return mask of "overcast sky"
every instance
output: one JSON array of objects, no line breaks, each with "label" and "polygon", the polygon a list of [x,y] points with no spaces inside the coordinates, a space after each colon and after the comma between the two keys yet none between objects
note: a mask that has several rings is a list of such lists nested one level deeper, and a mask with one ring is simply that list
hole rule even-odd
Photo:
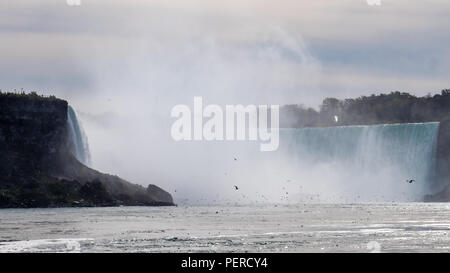
[{"label": "overcast sky", "polygon": [[[203,96],[205,103],[275,104],[296,103],[317,107],[324,98],[330,96],[342,98],[399,90],[423,96],[450,87],[450,0],[382,0],[382,6],[370,6],[364,0],[81,0],[81,6],[70,6],[63,0],[1,0],[0,5],[0,89],[5,90],[33,90],[67,99],[80,115],[89,138],[95,168],[119,175],[134,182],[146,184],[158,177],[158,184],[171,190],[185,182],[185,177],[199,180],[197,168],[182,162],[194,162],[198,168],[208,169],[211,158],[207,156],[197,159],[178,152],[170,138],[170,110],[176,103],[192,104],[193,96]],[[183,175],[183,179],[167,177],[174,174],[170,166]],[[193,149],[193,154],[198,154],[200,149]]]},{"label": "overcast sky", "polygon": [[0,2],[0,88],[6,90],[25,88],[58,95],[76,101],[96,93],[134,92],[136,87],[142,92],[165,95],[183,94],[227,93],[246,101],[274,97],[274,102],[296,102],[316,106],[326,96],[343,97],[397,90],[407,91],[420,95],[450,87],[448,76],[450,65],[450,19],[450,0],[383,0],[381,6],[369,6],[365,0],[316,1],[288,0],[232,0],[222,1],[200,0],[159,0],[82,0],[80,7],[69,6],[64,0],[5,0]]}]

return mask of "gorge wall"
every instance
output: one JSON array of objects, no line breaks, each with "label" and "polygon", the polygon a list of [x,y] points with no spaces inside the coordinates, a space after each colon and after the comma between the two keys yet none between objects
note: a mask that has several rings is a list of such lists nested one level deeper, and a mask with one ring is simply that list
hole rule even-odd
[{"label": "gorge wall", "polygon": [[90,168],[79,162],[72,153],[73,148],[69,138],[68,105],[66,101],[52,97],[43,97],[33,93],[27,95],[23,94],[0,93],[0,207],[40,207],[142,205],[150,206],[157,205],[174,205],[171,195],[155,185],[149,185],[146,189],[142,186],[128,182],[116,176],[102,173]]},{"label": "gorge wall", "polygon": [[430,202],[450,202],[450,121],[445,120],[440,122],[439,130],[437,147],[436,164],[436,170],[438,182],[439,184],[444,185],[444,188],[438,192],[433,194],[426,195],[424,200]]}]

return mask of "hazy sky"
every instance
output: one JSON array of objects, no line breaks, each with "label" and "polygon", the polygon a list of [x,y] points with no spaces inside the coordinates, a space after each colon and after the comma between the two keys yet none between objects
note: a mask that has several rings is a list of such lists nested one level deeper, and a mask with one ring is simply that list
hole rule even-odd
[{"label": "hazy sky", "polygon": [[[231,0],[223,1],[201,0],[82,0],[80,7],[68,6],[65,0],[5,0],[0,2],[0,86],[4,89],[35,89],[42,92],[55,93],[68,99],[106,91],[105,86],[121,87],[109,92],[127,92],[132,89],[159,86],[155,93],[184,93],[183,86],[190,90],[201,89],[219,93],[254,93],[273,94],[283,102],[299,102],[316,106],[324,96],[354,96],[392,90],[402,90],[421,95],[450,87],[447,77],[450,66],[449,27],[450,2],[445,0],[418,1],[414,0],[383,0],[381,6],[368,6],[365,0],[316,1],[296,0]],[[173,78],[169,84],[158,79]]]},{"label": "hazy sky", "polygon": [[173,189],[185,180],[166,176],[174,171],[170,166],[194,179],[205,180],[189,172],[194,168],[182,162],[195,162],[202,169],[213,160],[206,155],[197,161],[185,155],[178,155],[169,135],[171,106],[181,103],[192,104],[193,96],[203,96],[205,103],[223,104],[228,103],[299,103],[317,107],[325,96],[332,96],[342,98],[398,90],[420,95],[437,92],[450,86],[449,74],[450,68],[450,0],[382,0],[382,6],[369,6],[365,0],[164,0],[81,0],[81,6],[70,6],[63,0],[1,0],[0,5],[0,88],[4,90],[34,90],[66,99],[78,110],[89,138],[95,167],[143,184],[151,177],[158,177],[160,185]]}]

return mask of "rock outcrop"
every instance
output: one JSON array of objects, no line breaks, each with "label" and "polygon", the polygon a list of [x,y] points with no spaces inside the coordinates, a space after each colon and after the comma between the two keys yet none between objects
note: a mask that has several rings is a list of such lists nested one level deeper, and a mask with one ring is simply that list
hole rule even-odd
[{"label": "rock outcrop", "polygon": [[443,190],[435,194],[425,196],[424,199],[425,202],[449,202],[450,198],[450,185],[447,185]]}]

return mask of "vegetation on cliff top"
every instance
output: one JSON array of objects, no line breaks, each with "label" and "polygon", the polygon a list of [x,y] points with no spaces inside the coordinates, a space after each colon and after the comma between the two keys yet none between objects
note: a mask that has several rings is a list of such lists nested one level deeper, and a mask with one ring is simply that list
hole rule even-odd
[{"label": "vegetation on cliff top", "polygon": [[[286,105],[281,108],[280,113],[280,121],[281,127],[290,128],[315,127],[350,125],[393,124],[391,123],[409,123],[439,121],[450,120],[450,89],[445,89],[439,94],[419,97],[403,92],[392,92],[388,94],[383,94],[367,96],[363,96],[353,99],[347,99],[341,100],[334,98],[325,98],[318,111],[312,108],[308,108],[301,105]],[[339,121],[334,120],[336,115]]]},{"label": "vegetation on cliff top", "polygon": [[17,92],[3,92],[0,88],[0,99],[16,99],[14,98],[21,99],[27,99],[37,101],[41,100],[42,101],[64,101],[62,100],[57,98],[53,95],[48,96],[42,95],[40,95],[33,91],[29,93],[25,93],[25,91]]}]

